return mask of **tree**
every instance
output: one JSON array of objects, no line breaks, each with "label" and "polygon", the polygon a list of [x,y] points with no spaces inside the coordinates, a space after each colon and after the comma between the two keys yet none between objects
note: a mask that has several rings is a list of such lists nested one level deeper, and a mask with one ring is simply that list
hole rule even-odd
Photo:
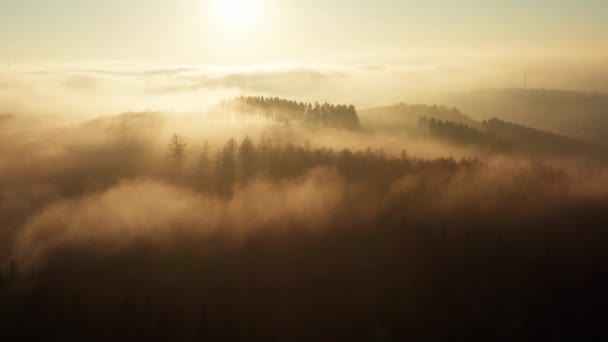
[{"label": "tree", "polygon": [[256,165],[256,150],[254,144],[250,138],[246,137],[242,142],[239,148],[239,157],[241,173],[242,181],[246,183],[255,172]]},{"label": "tree", "polygon": [[10,262],[9,271],[9,279],[12,280],[16,279],[18,275],[17,265],[16,264],[15,260],[11,260]]},{"label": "tree", "polygon": [[235,109],[242,114],[247,114],[265,122],[283,125],[299,124],[311,128],[331,127],[343,129],[357,130],[360,129],[360,123],[354,105],[337,105],[326,103],[303,103],[279,98],[251,97],[237,97],[236,99],[221,102],[220,107],[231,112]]},{"label": "tree", "polygon": [[199,162],[200,182],[202,187],[205,188],[207,187],[211,171],[211,161],[209,149],[209,145],[207,141],[205,141],[203,146],[203,150],[199,157]]},{"label": "tree", "polygon": [[223,172],[223,168],[222,164],[223,154],[221,150],[217,150],[215,154],[215,181],[217,186],[221,185]]},{"label": "tree", "polygon": [[184,140],[182,136],[175,134],[171,138],[169,145],[169,156],[174,162],[177,169],[181,168],[186,157],[186,147],[187,145]]},{"label": "tree", "polygon": [[236,162],[237,144],[234,138],[231,138],[224,146],[222,150],[218,155],[217,164],[218,162],[218,172],[219,184],[221,191],[225,194],[230,195],[236,176]]}]

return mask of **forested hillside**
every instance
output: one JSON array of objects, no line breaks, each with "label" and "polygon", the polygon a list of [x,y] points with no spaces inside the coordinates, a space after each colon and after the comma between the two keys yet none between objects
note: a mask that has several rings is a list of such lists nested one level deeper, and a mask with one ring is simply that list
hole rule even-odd
[{"label": "forested hillside", "polygon": [[360,128],[360,124],[355,107],[352,105],[338,105],[326,103],[321,104],[317,103],[307,103],[288,100],[279,98],[261,97],[241,97],[223,101],[215,108],[210,111],[216,115],[235,115],[239,116],[240,120],[247,119],[251,119],[260,122],[269,122],[286,125],[295,124],[313,128],[329,127],[356,130]]},{"label": "forested hillside", "polygon": [[605,159],[608,153],[608,149],[604,146],[583,141],[571,138],[565,136],[504,121],[496,118],[482,121],[482,128],[488,133],[509,141],[513,142],[513,146],[516,147],[519,154],[557,156],[585,156],[591,158],[596,158]]},{"label": "forested hillside", "polygon": [[[472,159],[430,158],[402,153],[387,153],[379,146],[361,150],[295,144],[266,137],[234,139],[229,137],[222,143],[196,145],[195,140],[177,134],[164,136],[160,145],[155,144],[163,122],[156,115],[128,114],[58,131],[37,133],[38,140],[18,143],[0,135],[2,154],[11,168],[0,168],[0,214],[5,234],[0,241],[0,335],[7,340],[69,340],[130,341],[142,338],[151,341],[289,341],[295,336],[307,341],[444,340],[452,338],[485,340],[500,331],[507,340],[532,340],[538,330],[566,320],[569,324],[549,337],[571,339],[600,331],[589,319],[598,305],[606,305],[606,254],[608,193],[602,173],[555,167],[541,160],[508,166]],[[424,119],[433,133],[472,144],[484,143],[489,137],[464,125]],[[357,139],[369,139],[369,133],[356,131]],[[309,137],[316,137],[321,130],[312,130]],[[77,134],[85,126],[87,135]],[[53,151],[44,150],[51,142]]]},{"label": "forested hillside", "polygon": [[[581,328],[588,327],[587,315],[603,300],[593,289],[606,283],[599,270],[606,265],[604,255],[607,196],[605,173],[601,171],[607,155],[602,146],[497,119],[475,120],[454,107],[402,104],[361,111],[361,124],[354,106],[304,103],[275,98],[241,97],[222,102],[207,113],[183,117],[159,113],[128,113],[114,117],[101,117],[75,126],[35,128],[35,121],[14,117],[1,121],[0,224],[4,227],[0,239],[0,295],[0,337],[39,339],[49,336],[79,341],[94,333],[101,340],[128,340],[143,336],[152,341],[246,340],[286,340],[295,335],[315,341],[369,340],[381,333],[395,340],[477,336],[490,337],[508,321],[508,337],[525,339],[540,327],[568,317],[568,336],[578,336]],[[440,152],[426,154],[416,145],[428,143]],[[476,324],[450,323],[456,313]],[[516,324],[523,315],[534,315],[527,326]],[[468,151],[453,158],[451,151]],[[551,303],[560,303],[561,313]]]},{"label": "forested hillside", "polygon": [[390,106],[371,108],[360,111],[360,116],[362,124],[366,129],[373,130],[378,130],[384,132],[411,132],[417,129],[419,118],[424,117],[432,118],[443,121],[450,121],[464,124],[475,127],[478,123],[462,113],[458,108],[433,105],[400,103]]},{"label": "forested hillside", "polygon": [[504,139],[497,135],[489,132],[460,123],[449,121],[444,121],[424,116],[419,119],[419,126],[422,132],[427,136],[431,138],[442,140],[448,143],[462,145],[471,146],[483,149],[484,151],[499,152],[511,152],[513,144],[510,140]]},{"label": "forested hillside", "polygon": [[608,148],[601,144],[589,142],[542,130],[524,126],[495,118],[477,121],[457,109],[434,105],[408,104],[402,104],[392,106],[368,109],[361,112],[363,128],[384,134],[398,134],[436,140],[455,145],[478,148],[482,151],[504,153],[527,157],[540,157],[587,158],[591,160],[606,161],[608,154]]},{"label": "forested hillside", "polygon": [[492,117],[540,129],[554,132],[582,140],[590,141],[608,145],[608,95],[600,93],[587,93],[570,91],[539,89],[489,89],[465,93],[456,93],[435,97],[431,100],[450,106],[455,106],[467,113],[480,120]]}]

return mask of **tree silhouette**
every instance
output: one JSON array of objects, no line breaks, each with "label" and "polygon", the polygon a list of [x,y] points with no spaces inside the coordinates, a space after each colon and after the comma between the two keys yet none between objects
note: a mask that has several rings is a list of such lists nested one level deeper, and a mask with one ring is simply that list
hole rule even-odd
[{"label": "tree silhouette", "polygon": [[254,117],[256,122],[269,122],[281,125],[289,125],[296,124],[311,128],[315,128],[330,127],[343,129],[356,130],[360,129],[360,122],[354,105],[337,105],[326,103],[321,104],[317,102],[313,104],[293,101],[279,98],[253,97],[238,97],[234,99],[222,101],[217,108],[227,110],[232,117],[237,113],[245,116]]},{"label": "tree silhouette", "polygon": [[15,260],[11,260],[10,262],[9,271],[9,279],[11,280],[15,280],[18,276],[18,272],[17,265]]},{"label": "tree silhouette", "polygon": [[232,187],[236,179],[236,166],[237,144],[235,139],[231,138],[224,146],[221,151],[217,151],[216,156],[216,174],[218,182],[220,193],[227,195],[231,195]]},{"label": "tree silhouette", "polygon": [[242,142],[239,148],[239,157],[241,174],[241,178],[243,182],[247,182],[251,178],[255,172],[256,164],[256,149],[254,143],[247,136]]},{"label": "tree silhouette", "polygon": [[169,152],[169,156],[174,163],[175,169],[181,169],[185,160],[186,156],[186,148],[187,144],[186,144],[184,139],[181,135],[174,134],[171,138],[168,146]]},{"label": "tree silhouette", "polygon": [[204,141],[203,149],[199,157],[199,165],[198,163],[199,170],[200,184],[203,189],[207,189],[208,187],[212,169],[212,164],[210,156],[210,149],[208,141]]}]

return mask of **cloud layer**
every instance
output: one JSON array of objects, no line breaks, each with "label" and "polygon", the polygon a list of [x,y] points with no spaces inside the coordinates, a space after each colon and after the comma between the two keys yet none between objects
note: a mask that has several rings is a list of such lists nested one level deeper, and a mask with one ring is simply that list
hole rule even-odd
[{"label": "cloud layer", "polygon": [[477,88],[522,87],[524,71],[528,71],[530,87],[537,87],[608,91],[605,68],[595,63],[570,64],[535,60],[493,62],[458,59],[441,61],[418,58],[398,60],[381,60],[359,63],[334,65],[283,63],[237,66],[166,65],[158,64],[114,64],[110,63],[58,65],[20,65],[4,67],[0,72],[0,112],[96,115],[130,111],[154,110],[171,111],[200,111],[223,98],[244,94],[255,94],[286,97],[306,101],[320,101],[353,103],[359,107],[388,104],[399,101],[418,101],[438,93],[462,91]]}]

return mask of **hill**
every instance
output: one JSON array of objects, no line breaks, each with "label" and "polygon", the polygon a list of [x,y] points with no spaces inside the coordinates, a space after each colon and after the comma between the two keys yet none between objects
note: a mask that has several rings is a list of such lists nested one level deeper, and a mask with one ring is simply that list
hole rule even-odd
[{"label": "hill", "polygon": [[396,105],[368,109],[361,112],[361,121],[364,128],[378,133],[404,133],[444,142],[454,145],[475,147],[487,152],[506,153],[532,157],[555,157],[576,158],[583,157],[595,160],[604,160],[608,153],[605,147],[600,144],[514,123],[494,117],[478,121],[473,119],[456,108],[436,105],[408,104],[401,103]]},{"label": "hill", "polygon": [[608,94],[592,93],[558,90],[534,89],[488,89],[470,92],[442,95],[433,99],[435,102],[450,106],[455,106],[477,119],[484,119],[492,117],[540,129],[554,132],[575,138],[604,144],[608,144]]},{"label": "hill", "polygon": [[361,127],[356,109],[353,105],[338,105],[326,103],[321,104],[317,103],[307,103],[294,101],[275,97],[252,97],[242,96],[236,98],[223,101],[210,111],[211,115],[222,116],[239,117],[239,120],[253,120],[257,122],[273,123],[287,125],[296,124],[313,128],[328,127],[344,129],[357,130]]},{"label": "hill", "polygon": [[394,133],[401,132],[413,132],[418,130],[419,119],[422,117],[432,118],[443,121],[449,121],[475,127],[479,123],[462,113],[458,108],[433,105],[415,104],[399,103],[394,105],[388,106],[378,107],[362,110],[359,114],[362,126],[368,129],[377,130]]}]

